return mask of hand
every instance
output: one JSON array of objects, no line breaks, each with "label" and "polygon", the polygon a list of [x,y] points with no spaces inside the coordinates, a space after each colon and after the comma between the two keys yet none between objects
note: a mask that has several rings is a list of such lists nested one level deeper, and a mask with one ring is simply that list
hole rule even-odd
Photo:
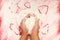
[{"label": "hand", "polygon": [[20,26],[19,27],[20,35],[27,34],[28,32],[28,31],[25,24],[26,18],[27,17],[24,17],[21,22]]},{"label": "hand", "polygon": [[32,14],[27,14],[22,20],[20,25],[19,28],[20,34],[24,34],[28,32],[28,31],[25,24],[26,18],[30,18],[30,16],[35,16]]},{"label": "hand", "polygon": [[30,35],[31,35],[31,40],[40,40],[39,37],[38,32],[39,34],[39,27],[40,29],[39,24],[39,19],[35,18],[35,24]]},{"label": "hand", "polygon": [[39,19],[35,18],[35,23],[33,28],[31,34],[36,34],[36,36],[39,32],[40,25],[39,24]]},{"label": "hand", "polygon": [[26,18],[23,18],[19,27],[20,35],[21,35],[20,40],[27,40],[28,31],[25,24]]},{"label": "hand", "polygon": [[21,36],[20,40],[27,40],[28,36],[28,31],[25,24],[26,18],[30,18],[31,14],[29,14],[23,18],[19,27],[20,34]]}]

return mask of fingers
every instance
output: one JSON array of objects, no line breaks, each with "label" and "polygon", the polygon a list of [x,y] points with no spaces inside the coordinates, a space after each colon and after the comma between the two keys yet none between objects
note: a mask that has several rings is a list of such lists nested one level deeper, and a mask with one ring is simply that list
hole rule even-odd
[{"label": "fingers", "polygon": [[35,18],[35,25],[38,25],[39,23],[39,19]]},{"label": "fingers", "polygon": [[26,27],[25,23],[26,19],[24,19],[26,18],[22,19],[20,27],[23,31],[27,30]]},{"label": "fingers", "polygon": [[23,18],[21,22],[20,26],[23,26],[24,28],[25,24],[26,18]]},{"label": "fingers", "polygon": [[20,26],[19,29],[19,35],[22,35],[22,30]]},{"label": "fingers", "polygon": [[35,28],[39,28],[39,19],[35,18]]},{"label": "fingers", "polygon": [[40,26],[39,25],[39,19],[35,18],[35,24],[32,30],[31,35],[38,35]]}]

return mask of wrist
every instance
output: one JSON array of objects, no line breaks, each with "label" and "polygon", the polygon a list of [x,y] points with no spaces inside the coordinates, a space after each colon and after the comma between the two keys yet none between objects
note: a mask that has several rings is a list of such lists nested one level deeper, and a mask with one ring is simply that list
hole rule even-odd
[{"label": "wrist", "polygon": [[31,39],[34,40],[40,40],[39,36],[37,35],[31,35]]}]

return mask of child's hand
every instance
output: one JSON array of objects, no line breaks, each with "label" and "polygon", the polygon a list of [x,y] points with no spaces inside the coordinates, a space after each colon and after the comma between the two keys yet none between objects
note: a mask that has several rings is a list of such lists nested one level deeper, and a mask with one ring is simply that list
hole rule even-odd
[{"label": "child's hand", "polygon": [[40,40],[39,35],[38,36],[40,26],[39,25],[39,19],[36,18],[35,20],[35,24],[30,35],[31,35],[31,40]]},{"label": "child's hand", "polygon": [[39,32],[40,25],[39,24],[39,19],[35,18],[35,23],[31,33],[34,34],[38,34]]}]

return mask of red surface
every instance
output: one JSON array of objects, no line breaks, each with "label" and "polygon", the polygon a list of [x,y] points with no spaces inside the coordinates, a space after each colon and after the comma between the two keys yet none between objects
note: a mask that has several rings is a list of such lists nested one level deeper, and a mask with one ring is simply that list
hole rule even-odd
[{"label": "red surface", "polygon": [[[20,7],[19,4],[20,1],[16,3],[16,5],[14,5],[14,7],[17,6],[15,11],[13,12],[20,13],[20,11],[23,8],[24,9],[25,6],[26,8],[31,8],[31,4],[28,2],[25,3],[25,4],[23,4],[24,7]],[[44,13],[40,11],[43,11],[39,8],[46,7],[47,8],[44,14],[47,14],[48,11],[48,6],[46,5],[39,6],[38,10],[41,13]],[[58,22],[58,31],[57,30],[58,34],[60,34],[60,18]],[[58,2],[57,10],[60,16],[60,2]],[[1,3],[2,3],[2,0],[0,0],[0,11],[2,7],[1,5],[2,5]],[[2,29],[0,28],[0,39],[2,34]],[[19,31],[20,33],[19,34],[22,35],[21,28],[19,27]],[[1,23],[2,23],[2,18],[0,17],[0,27],[1,27]],[[10,28],[14,32],[16,31],[11,28],[12,24],[10,25]],[[9,9],[11,9],[11,11],[15,9],[11,9],[11,7]],[[6,36],[4,40],[8,40],[6,39]],[[11,5],[12,6],[12,5]],[[3,11],[4,12],[4,11]],[[46,27],[46,26],[45,26]],[[47,30],[48,31],[48,30]],[[53,37],[52,37],[53,38]],[[0,40],[1,40],[1,39]]]},{"label": "red surface", "polygon": [[0,0],[0,11],[1,9],[2,5],[1,7],[2,0]]},{"label": "red surface", "polygon": [[57,10],[60,16],[60,2],[58,2]]},{"label": "red surface", "polygon": [[2,22],[2,17],[0,17],[0,27]]},{"label": "red surface", "polygon": [[0,40],[1,40],[2,34],[2,30],[4,29],[1,28],[2,18],[1,16],[0,19]]},{"label": "red surface", "polygon": [[60,34],[60,19],[58,22],[58,34]]}]

